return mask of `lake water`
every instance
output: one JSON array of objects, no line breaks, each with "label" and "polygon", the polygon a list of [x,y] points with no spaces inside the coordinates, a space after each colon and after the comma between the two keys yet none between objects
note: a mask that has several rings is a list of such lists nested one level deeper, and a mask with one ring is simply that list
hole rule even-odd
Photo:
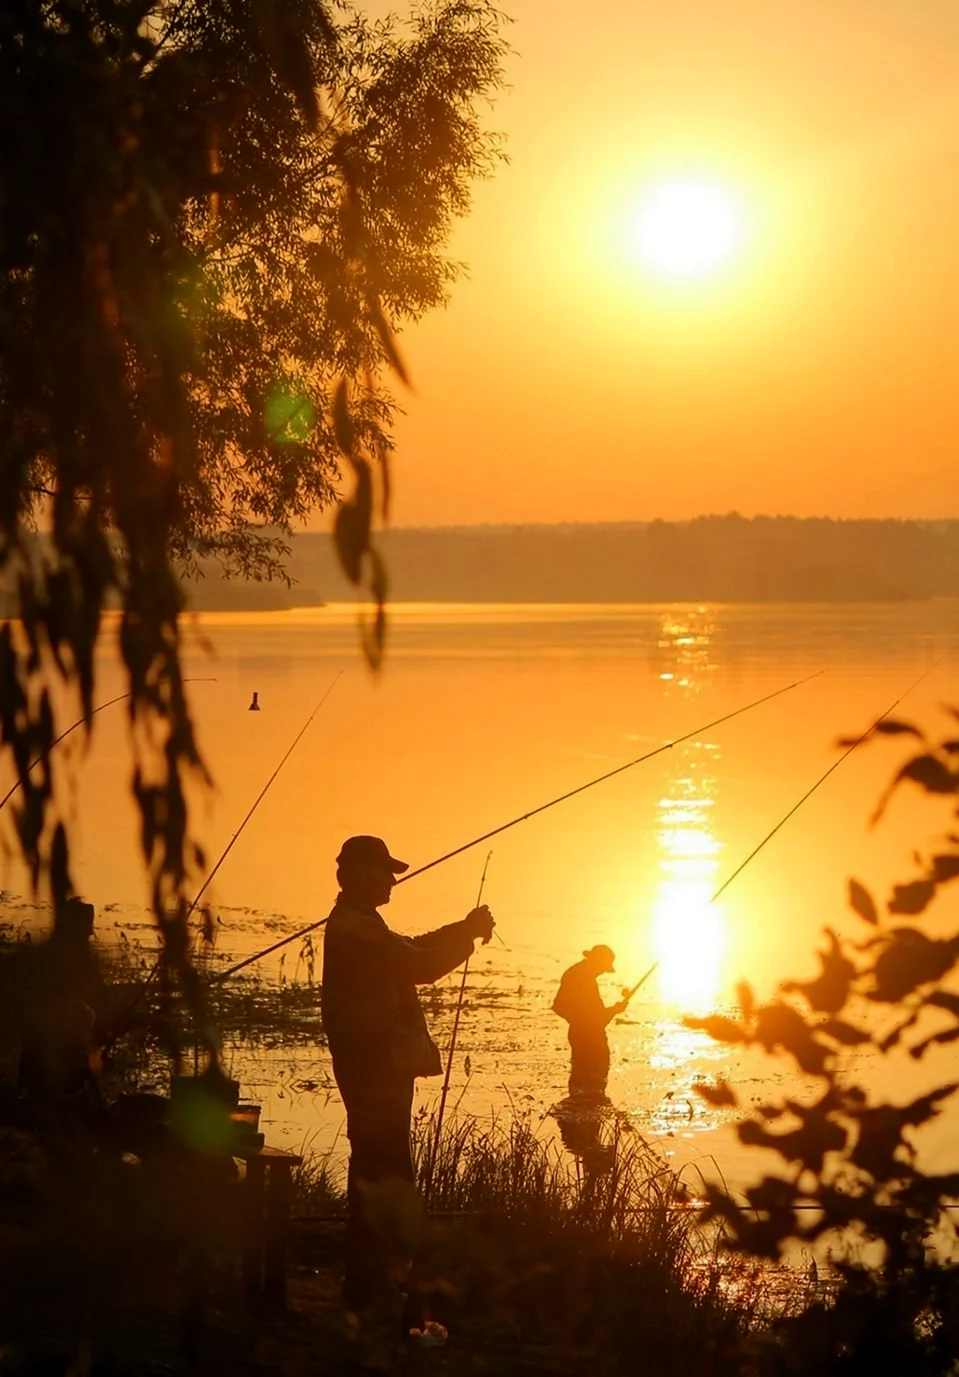
[{"label": "lake water", "polygon": [[[710,1109],[691,1090],[695,1080],[724,1075],[752,1099],[766,1096],[784,1076],[783,1064],[719,1047],[682,1025],[681,1016],[730,1006],[741,978],[768,996],[781,978],[809,976],[822,927],[856,928],[845,902],[846,876],[857,875],[879,896],[911,873],[911,854],[944,827],[945,813],[904,789],[877,830],[867,828],[868,814],[904,751],[888,739],[854,752],[712,904],[709,897],[837,757],[836,737],[860,732],[923,675],[896,713],[938,729],[938,703],[959,700],[956,604],[934,603],[854,606],[394,606],[385,670],[374,678],[359,655],[355,607],[335,606],[283,613],[206,615],[186,623],[185,638],[191,702],[216,789],[195,798],[196,827],[212,858],[219,856],[323,693],[341,676],[216,877],[212,890],[220,953],[242,955],[327,914],[335,895],[334,858],[345,835],[382,834],[395,854],[416,866],[670,740],[693,732],[689,740],[399,887],[385,916],[400,931],[421,931],[461,916],[474,904],[485,855],[493,848],[484,896],[495,912],[502,941],[478,951],[471,972],[450,1093],[461,1114],[528,1113],[550,1133],[548,1110],[566,1092],[566,1028],[549,1010],[559,975],[599,940],[617,951],[616,975],[605,980],[608,1003],[657,960],[658,968],[612,1033],[611,1098],[647,1136],[660,1138],[677,1162],[717,1163],[733,1182],[752,1172],[724,1113]],[[77,768],[64,798],[76,819],[76,888],[97,905],[102,939],[118,930],[151,942],[129,781],[131,769],[124,707],[100,713],[85,757],[76,734],[60,749]],[[342,1145],[343,1117],[325,1051],[252,1055],[238,1046],[227,1052],[248,1096],[262,1101],[268,1139],[278,1144]],[[10,809],[1,817],[9,850],[0,872],[9,919],[33,922],[27,878],[10,853]],[[114,647],[104,647],[96,700],[124,691]],[[712,730],[702,725],[810,674],[818,677]],[[458,974],[450,978],[432,1016],[441,1047],[447,1037]],[[955,1128],[939,1122],[927,1151],[943,1165]],[[954,1053],[946,1051],[905,1088],[916,1094]],[[420,1082],[419,1103],[434,1103],[440,1082]],[[286,975],[296,967],[297,944],[287,948]],[[262,963],[265,976],[278,974],[280,957]],[[254,690],[263,710],[247,711]]]}]

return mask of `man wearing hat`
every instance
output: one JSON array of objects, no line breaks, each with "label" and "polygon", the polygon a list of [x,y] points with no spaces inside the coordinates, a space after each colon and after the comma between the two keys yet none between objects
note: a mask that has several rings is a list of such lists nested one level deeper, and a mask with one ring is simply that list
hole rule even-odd
[{"label": "man wearing hat", "polygon": [[348,1220],[344,1298],[350,1311],[360,1311],[373,1300],[383,1279],[376,1235],[368,1217],[367,1198],[386,1183],[415,1181],[409,1140],[414,1078],[442,1074],[440,1054],[429,1034],[415,986],[434,982],[458,967],[472,952],[477,938],[490,942],[495,922],[486,904],[472,910],[463,920],[412,938],[391,931],[377,910],[389,901],[396,876],[408,871],[408,865],[392,857],[382,838],[358,835],[345,840],[336,862],[340,891],[326,926],[322,990],[324,1026],[333,1060],[334,1075],[347,1111],[347,1133],[351,1150],[348,1178]]},{"label": "man wearing hat", "polygon": [[571,1057],[569,1095],[605,1096],[610,1064],[610,1055],[606,1032],[607,1025],[627,1007],[627,999],[609,1007],[604,1006],[597,984],[598,976],[613,972],[615,958],[612,949],[601,943],[583,953],[583,959],[565,971],[552,1007],[554,1012],[568,1022]]}]

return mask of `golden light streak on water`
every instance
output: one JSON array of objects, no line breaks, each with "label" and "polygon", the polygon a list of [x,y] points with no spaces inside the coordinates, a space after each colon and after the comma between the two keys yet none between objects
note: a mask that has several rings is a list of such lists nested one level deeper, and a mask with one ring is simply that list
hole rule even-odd
[{"label": "golden light streak on water", "polygon": [[[722,847],[715,834],[713,819],[718,749],[714,742],[690,741],[671,756],[672,772],[658,806],[659,874],[653,908],[653,939],[659,964],[658,983],[663,997],[688,1012],[701,1013],[714,1007],[721,987],[724,946],[724,923],[721,905],[710,902],[718,882],[719,857]],[[702,688],[711,666],[712,619],[706,609],[696,609],[681,618],[673,612],[663,618],[658,648],[666,664],[659,675],[665,691],[693,696]]]}]

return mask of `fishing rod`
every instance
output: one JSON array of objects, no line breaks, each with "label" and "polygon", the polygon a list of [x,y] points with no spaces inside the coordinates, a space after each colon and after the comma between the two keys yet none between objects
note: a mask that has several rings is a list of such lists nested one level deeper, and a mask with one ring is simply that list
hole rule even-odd
[{"label": "fishing rod", "polygon": [[[742,707],[721,716],[585,783],[479,836],[398,879],[396,885],[404,883],[533,817],[579,794],[718,726],[735,718],[822,675],[825,671],[819,670],[757,699]],[[252,964],[325,925],[328,920],[323,918],[283,938],[212,977],[213,982],[220,983]]]},{"label": "fishing rod", "polygon": [[335,676],[282,758],[251,807],[188,908],[186,917],[189,918],[225,860],[289,757],[342,676],[343,672],[341,669]]},{"label": "fishing rod", "polygon": [[[707,907],[716,901],[777,833],[843,762],[871,736],[877,731],[881,724],[909,694],[915,690],[941,663],[941,659],[936,662],[917,679],[891,704],[883,711],[859,737],[849,742],[845,750],[770,830],[710,897]],[[659,966],[660,962],[656,961],[642,977],[640,981],[630,989],[624,1000],[627,1005],[639,989]]]},{"label": "fishing rod", "polygon": [[[88,722],[94,716],[112,706],[133,696],[129,691],[94,707],[89,716],[83,715],[56,737],[50,744],[48,751],[51,751],[70,734]],[[22,785],[22,779],[18,778],[0,801],[0,811],[4,808],[12,796]],[[183,683],[202,682],[217,682],[216,677],[193,677],[182,680]],[[29,774],[45,758],[41,754],[29,764],[25,773]]]},{"label": "fishing rod", "polygon": [[[445,1071],[432,1150],[430,1157],[427,1178],[424,1188],[424,1196],[428,1201],[440,1143],[443,1120],[448,1093],[461,1013],[472,949],[464,963]],[[489,864],[492,854],[492,849],[487,855],[484,865],[474,908],[480,908]]]},{"label": "fishing rod", "polygon": [[[339,670],[286,751],[222,853],[187,910],[185,917],[189,918],[266,794],[306,731],[342,676],[343,671]],[[162,965],[162,954],[157,959],[136,993],[134,999],[121,1022],[130,1017],[143,997]],[[121,1033],[117,1031],[104,1046],[103,1052],[109,1051]]]},{"label": "fishing rod", "polygon": [[624,1006],[627,1006],[634,996],[656,970],[660,963],[656,960],[635,985],[630,988],[625,995],[623,1001]]},{"label": "fishing rod", "polygon": [[851,741],[843,752],[775,825],[714,893],[709,902],[714,903],[729,886],[785,824],[847,758],[878,730],[881,724],[907,696],[915,690],[941,664],[941,658],[921,675],[891,704],[871,724],[859,737]]}]

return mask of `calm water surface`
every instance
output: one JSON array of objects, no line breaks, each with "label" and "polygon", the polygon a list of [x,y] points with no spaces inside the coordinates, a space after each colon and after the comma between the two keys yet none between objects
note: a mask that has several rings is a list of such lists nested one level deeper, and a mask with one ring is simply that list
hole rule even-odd
[{"label": "calm water surface", "polygon": [[[741,978],[768,996],[781,978],[809,975],[822,926],[855,927],[845,907],[845,877],[856,874],[880,894],[910,873],[911,855],[944,826],[945,814],[904,791],[878,830],[866,827],[870,809],[903,754],[897,743],[881,742],[852,755],[713,904],[712,894],[833,761],[837,736],[861,731],[928,670],[896,712],[938,729],[938,703],[959,701],[956,605],[940,602],[886,606],[394,606],[387,668],[374,679],[360,662],[354,607],[334,606],[286,613],[205,615],[187,625],[187,673],[216,680],[191,684],[191,702],[216,789],[195,797],[197,829],[213,859],[222,852],[293,738],[339,671],[342,676],[219,873],[212,889],[221,953],[239,956],[326,914],[335,895],[334,857],[345,835],[378,833],[414,867],[608,770],[809,674],[819,677],[495,838],[484,897],[496,914],[502,941],[479,951],[472,971],[451,1087],[459,1112],[487,1117],[528,1112],[550,1134],[549,1109],[566,1090],[565,1026],[549,1010],[560,974],[592,942],[608,942],[617,952],[617,973],[605,982],[608,1003],[656,960],[659,968],[612,1032],[611,1098],[644,1133],[661,1139],[675,1158],[740,1180],[751,1171],[723,1114],[708,1108],[691,1089],[696,1080],[725,1075],[750,1098],[764,1098],[784,1077],[782,1064],[716,1046],[681,1024],[681,1016],[730,1006]],[[63,795],[77,822],[76,886],[98,906],[104,940],[118,929],[151,943],[129,786],[128,727],[122,706],[99,714],[86,756],[71,737],[75,780]],[[227,1049],[247,1095],[261,1100],[271,1142],[341,1144],[343,1118],[325,1051],[259,1053]],[[399,930],[416,932],[462,916],[473,904],[487,848],[484,844],[398,889],[386,916]],[[31,921],[25,876],[9,854],[0,873],[10,917]],[[124,691],[113,649],[102,655],[97,700]],[[955,1126],[939,1123],[927,1151],[945,1166]],[[452,999],[440,997],[433,1018],[442,1046],[447,1039]],[[916,1094],[945,1063],[941,1060],[903,1088]],[[420,1082],[419,1102],[434,1103],[439,1082]],[[296,945],[286,949],[285,974],[297,964]],[[280,973],[276,956],[263,964],[264,977]],[[246,710],[255,689],[263,711]]]}]

